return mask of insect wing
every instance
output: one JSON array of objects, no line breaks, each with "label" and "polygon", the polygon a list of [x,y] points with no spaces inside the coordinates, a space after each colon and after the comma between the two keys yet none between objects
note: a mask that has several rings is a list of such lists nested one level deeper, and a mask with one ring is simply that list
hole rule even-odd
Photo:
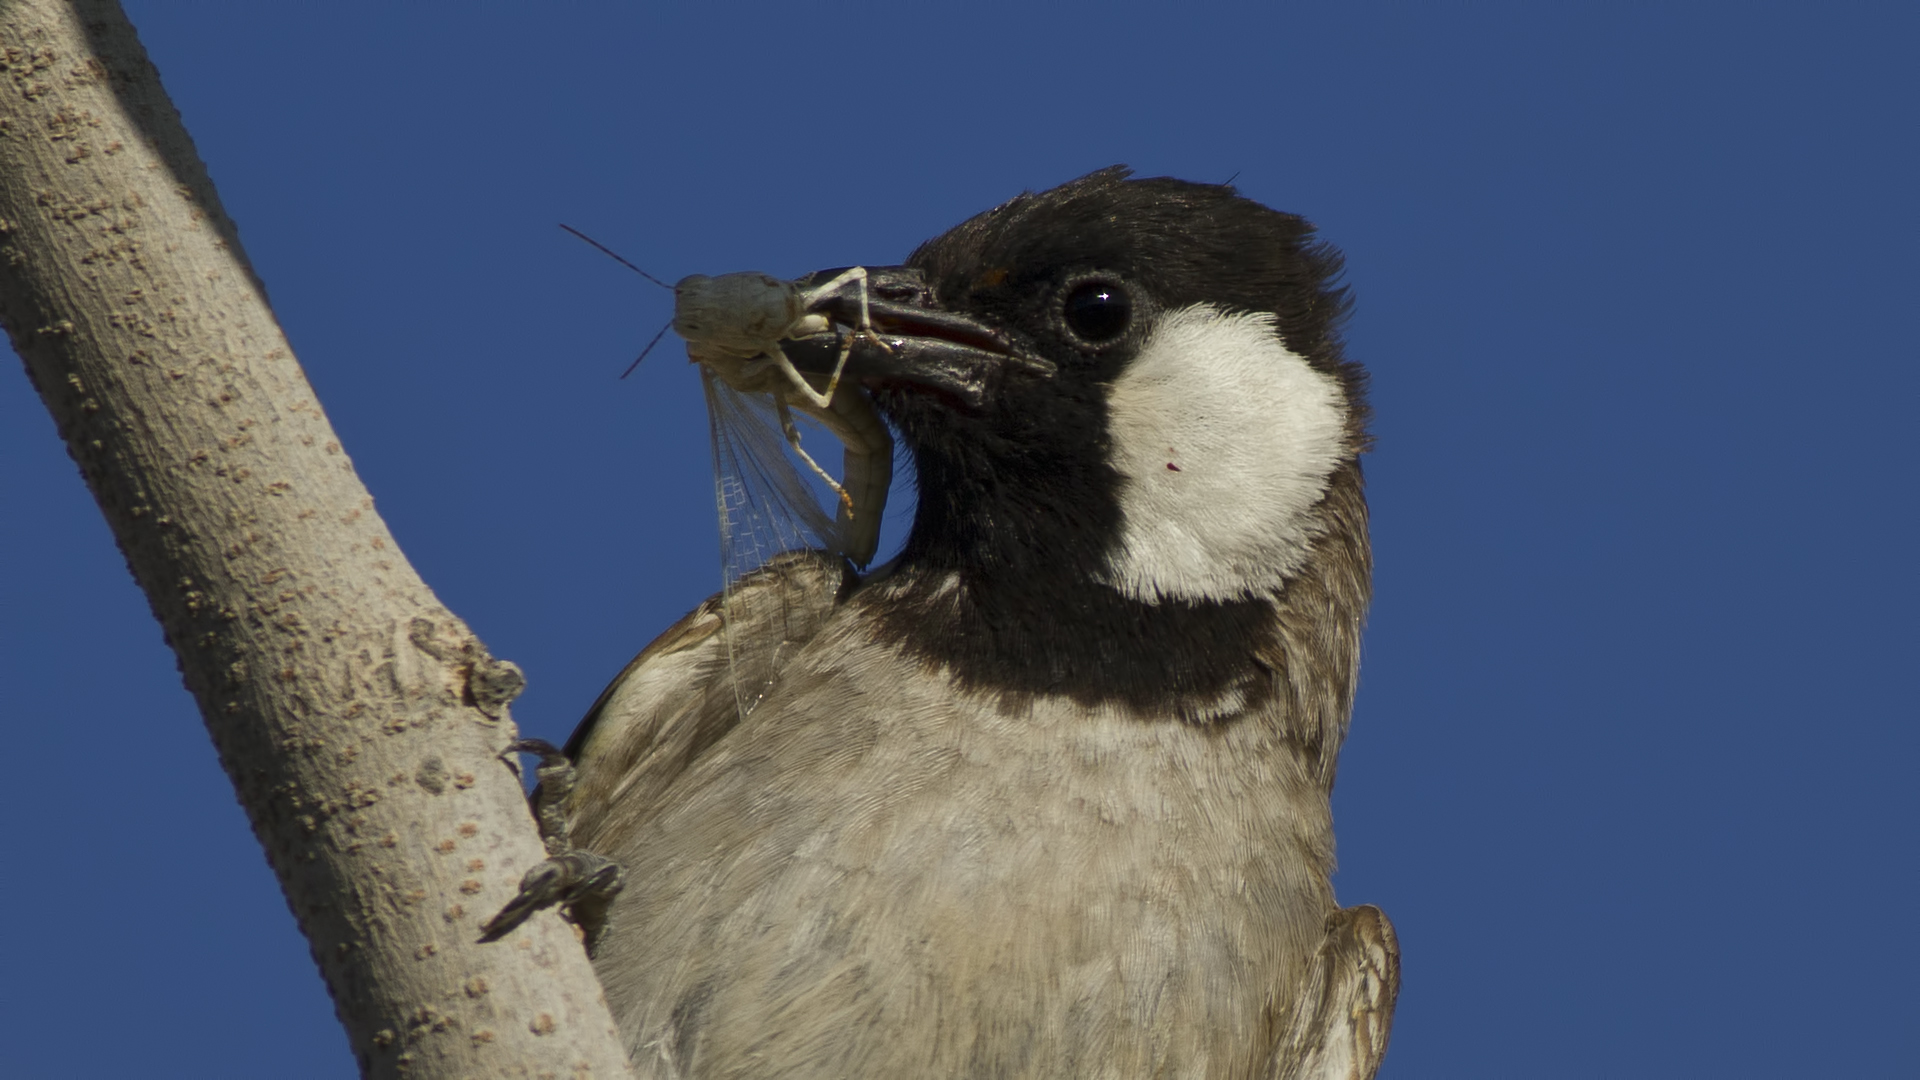
[{"label": "insect wing", "polygon": [[[739,580],[784,551],[808,548],[843,550],[839,530],[789,456],[771,395],[739,392],[700,364],[710,424],[723,575],[723,608],[731,608]],[[729,629],[727,640],[730,677],[741,716],[747,715],[771,687],[779,663],[776,655],[766,664],[742,664]]]},{"label": "insect wing", "polygon": [[837,551],[841,547],[837,526],[789,458],[771,395],[738,392],[702,366],[701,373],[709,416],[715,471],[716,508],[719,520],[724,580],[728,586],[784,551],[813,547]]}]

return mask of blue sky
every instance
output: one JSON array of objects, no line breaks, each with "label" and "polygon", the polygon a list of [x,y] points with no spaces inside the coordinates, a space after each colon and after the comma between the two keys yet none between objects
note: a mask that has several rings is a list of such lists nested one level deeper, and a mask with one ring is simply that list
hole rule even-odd
[{"label": "blue sky", "polygon": [[[1249,197],[1308,216],[1345,252],[1358,304],[1348,346],[1373,372],[1378,448],[1367,460],[1378,569],[1358,705],[1335,796],[1342,901],[1380,903],[1400,928],[1406,981],[1384,1078],[1911,1076],[1916,1047],[1916,543],[1919,18],[1910,5],[1102,5],[686,5],[680,14],[589,4],[242,5],[128,5],[332,421],[408,555],[443,600],[532,679],[515,711],[527,733],[559,739],[631,653],[717,586],[710,469],[698,381],[671,349],[614,378],[669,314],[667,297],[554,228],[580,226],[660,276],[890,263],[972,212],[1108,164],[1239,186]],[[3,852],[0,1073],[13,1076],[351,1077],[354,1068],[322,987],[143,602],[17,363],[0,372],[0,654],[18,777]]]}]

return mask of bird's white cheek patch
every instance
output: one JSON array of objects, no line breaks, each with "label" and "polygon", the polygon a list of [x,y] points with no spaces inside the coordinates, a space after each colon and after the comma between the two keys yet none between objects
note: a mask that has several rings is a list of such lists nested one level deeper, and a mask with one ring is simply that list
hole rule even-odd
[{"label": "bird's white cheek patch", "polygon": [[1122,476],[1123,536],[1109,564],[1110,583],[1138,599],[1228,599],[1277,587],[1301,565],[1316,534],[1306,512],[1318,502],[1346,449],[1344,393],[1337,382],[1285,347],[1269,314],[1226,314],[1210,306],[1200,305],[1166,314],[1111,390],[1109,418],[1113,463]]}]

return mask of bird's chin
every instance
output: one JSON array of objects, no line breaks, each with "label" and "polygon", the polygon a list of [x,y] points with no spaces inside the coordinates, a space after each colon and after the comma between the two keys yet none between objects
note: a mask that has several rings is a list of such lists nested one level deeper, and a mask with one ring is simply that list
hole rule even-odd
[{"label": "bird's chin", "polygon": [[879,410],[897,421],[909,414],[926,411],[971,413],[980,411],[986,394],[956,392],[922,381],[885,377],[868,377],[860,380],[860,384],[868,393]]}]

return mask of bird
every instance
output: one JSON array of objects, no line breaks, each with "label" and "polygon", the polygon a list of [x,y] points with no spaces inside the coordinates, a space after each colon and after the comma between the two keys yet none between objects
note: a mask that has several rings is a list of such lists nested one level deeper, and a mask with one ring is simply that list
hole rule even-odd
[{"label": "bird", "polygon": [[[1350,306],[1339,253],[1306,222],[1219,185],[1136,176],[1120,165],[1002,203],[920,246],[901,266],[866,267],[873,327],[851,342],[837,330],[781,344],[796,368],[818,376],[839,365],[899,437],[918,488],[912,526],[897,556],[865,573],[835,551],[788,551],[695,610],[646,647],[605,690],[564,749],[572,774],[562,810],[571,845],[622,867],[625,883],[590,936],[592,959],[638,1075],[649,1077],[1166,1077],[1294,1080],[1373,1077],[1385,1052],[1400,977],[1398,940],[1380,908],[1336,903],[1330,793],[1352,706],[1372,569],[1360,457],[1369,445],[1365,370],[1345,357],[1340,332]],[[770,689],[748,708],[731,689],[741,677]]]}]

